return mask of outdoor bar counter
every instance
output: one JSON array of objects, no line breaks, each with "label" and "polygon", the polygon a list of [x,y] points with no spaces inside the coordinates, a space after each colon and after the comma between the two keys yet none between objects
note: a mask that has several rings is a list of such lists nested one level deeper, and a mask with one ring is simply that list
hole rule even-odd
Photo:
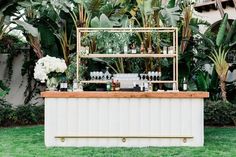
[{"label": "outdoor bar counter", "polygon": [[58,146],[93,147],[136,147],[159,146],[203,146],[204,142],[204,98],[210,97],[208,92],[121,92],[49,92],[42,92],[41,96],[45,98],[45,145],[48,147]]}]

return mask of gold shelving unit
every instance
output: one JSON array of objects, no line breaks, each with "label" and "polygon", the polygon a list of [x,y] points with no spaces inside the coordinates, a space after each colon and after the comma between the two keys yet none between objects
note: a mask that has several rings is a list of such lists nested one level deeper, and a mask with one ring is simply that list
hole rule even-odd
[{"label": "gold shelving unit", "polygon": [[[165,80],[155,81],[150,81],[153,83],[170,83],[175,84],[177,89],[178,89],[178,29],[175,27],[170,27],[150,28],[79,28],[78,26],[77,31],[77,80],[79,77],[79,68],[81,60],[81,59],[86,58],[172,58],[173,60],[173,80],[163,81]],[[88,33],[102,32],[119,33],[131,33],[129,32],[138,33],[145,33],[149,32],[164,33],[173,33],[173,54],[152,54],[154,53],[146,54],[88,54],[86,55],[81,53],[81,38],[83,33]],[[85,81],[87,80],[82,80],[81,83],[95,83],[102,84],[107,83],[107,81],[93,80]]]}]

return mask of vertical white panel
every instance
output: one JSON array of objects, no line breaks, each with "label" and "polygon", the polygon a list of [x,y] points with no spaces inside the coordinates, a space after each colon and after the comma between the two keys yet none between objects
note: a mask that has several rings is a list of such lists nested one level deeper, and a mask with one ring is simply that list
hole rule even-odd
[{"label": "vertical white panel", "polygon": [[47,147],[54,146],[55,144],[55,137],[54,139],[55,132],[57,128],[57,104],[56,99],[48,98],[46,99],[45,100],[45,126],[44,124],[45,130],[45,144]]},{"label": "vertical white panel", "polygon": [[[76,146],[81,147],[88,146],[99,147],[97,146],[109,147],[122,146],[126,147],[161,146],[202,146],[204,138],[203,133],[203,99],[168,99],[164,98],[160,99],[132,98],[128,99],[124,98],[111,98],[107,99],[101,98],[93,98],[89,99],[85,98],[71,98],[67,99],[61,98],[57,99],[51,98],[46,98],[45,103],[45,146]],[[155,138],[151,139],[147,138],[126,139],[126,142],[122,142],[120,138],[114,138],[94,139],[90,138],[84,139],[66,139],[65,143],[59,139],[55,139],[55,136],[84,136],[82,135],[91,136],[139,136],[194,136],[193,140],[187,140],[187,143],[183,143],[183,139],[165,139]]]},{"label": "vertical white panel", "polygon": [[[57,113],[57,127],[55,131],[56,133],[56,135],[68,135],[67,132],[68,129],[67,128],[68,119],[67,114],[68,113],[67,110],[68,110],[67,103],[67,99],[65,98],[60,98],[55,101],[57,101],[56,105],[57,103],[57,111],[56,109]],[[61,146],[66,146],[66,143],[62,143],[59,139],[57,139],[57,143]]]},{"label": "vertical white panel", "polygon": [[[77,133],[77,123],[78,125],[77,116],[77,106],[80,104],[77,104],[77,99],[73,98],[69,98],[71,99],[67,99],[67,104],[65,104],[67,109],[67,133],[65,134],[70,135],[76,135]],[[70,140],[69,140],[67,144],[72,145],[77,145],[77,140],[73,139],[72,139]]]},{"label": "vertical white panel", "polygon": [[195,137],[193,142],[192,145],[195,146],[199,146],[203,145],[204,141],[203,140],[203,113],[202,115],[203,111],[203,101],[200,99],[193,99],[192,102],[193,100],[192,112],[193,110],[192,115],[192,130],[193,128],[192,133],[194,137]]}]

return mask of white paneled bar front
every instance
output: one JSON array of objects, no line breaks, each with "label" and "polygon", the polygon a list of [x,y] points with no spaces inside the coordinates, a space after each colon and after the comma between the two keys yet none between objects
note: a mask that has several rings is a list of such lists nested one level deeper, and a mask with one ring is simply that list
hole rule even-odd
[{"label": "white paneled bar front", "polygon": [[138,147],[157,146],[203,146],[204,142],[204,130],[203,119],[204,98],[208,97],[208,93],[204,92],[152,92],[148,93],[136,92],[44,92],[40,94],[45,98],[45,145],[48,147],[60,146],[65,147]]}]

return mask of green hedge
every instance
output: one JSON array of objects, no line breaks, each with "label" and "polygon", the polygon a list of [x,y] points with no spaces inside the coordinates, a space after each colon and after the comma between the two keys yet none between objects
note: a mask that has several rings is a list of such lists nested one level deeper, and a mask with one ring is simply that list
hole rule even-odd
[{"label": "green hedge", "polygon": [[[44,122],[44,105],[35,105],[29,104],[18,106],[17,108],[13,108],[11,104],[2,99],[0,99],[0,127],[12,126],[19,125],[28,125],[43,124]],[[206,102],[205,100],[204,115],[204,121],[205,125],[220,126],[230,125],[234,125],[232,118],[232,117],[236,117],[236,105],[228,102],[220,101],[211,101],[207,100]]]},{"label": "green hedge", "polygon": [[43,124],[44,122],[44,105],[35,105],[29,104],[21,105],[15,108],[13,108],[11,104],[2,99],[0,99],[0,127],[12,126],[19,125],[28,125]]},{"label": "green hedge", "polygon": [[205,125],[221,126],[230,125],[234,125],[232,118],[236,116],[235,114],[236,112],[236,105],[228,102],[220,101],[211,101],[207,100],[209,101],[205,101],[204,114]]}]

